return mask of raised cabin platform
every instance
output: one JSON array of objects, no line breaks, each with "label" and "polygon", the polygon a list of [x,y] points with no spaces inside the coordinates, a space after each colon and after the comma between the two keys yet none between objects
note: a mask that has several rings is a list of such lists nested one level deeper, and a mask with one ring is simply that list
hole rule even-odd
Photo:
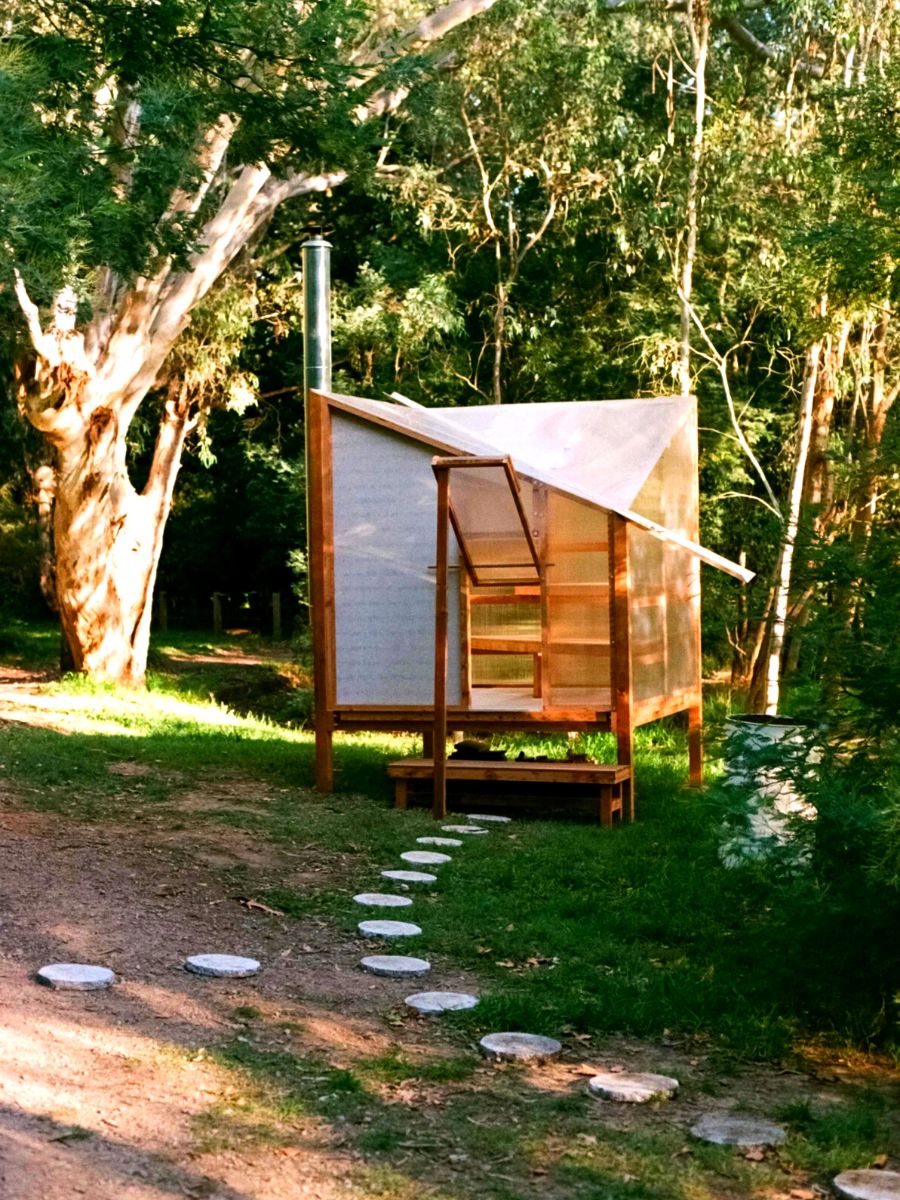
[{"label": "raised cabin platform", "polygon": [[[623,824],[633,821],[632,774],[629,766],[561,761],[537,762],[490,760],[468,760],[449,758],[446,762],[447,785],[460,782],[521,783],[540,786],[559,785],[579,785],[597,789],[598,813],[603,827],[612,827],[616,815]],[[388,764],[388,774],[395,782],[395,808],[406,809],[408,802],[408,786],[411,781],[425,781],[433,778],[434,762],[432,758],[405,758]]]}]

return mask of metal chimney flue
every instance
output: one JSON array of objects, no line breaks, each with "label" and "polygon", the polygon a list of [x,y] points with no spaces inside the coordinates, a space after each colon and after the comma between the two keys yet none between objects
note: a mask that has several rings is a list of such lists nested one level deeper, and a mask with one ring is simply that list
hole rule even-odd
[{"label": "metal chimney flue", "polygon": [[311,390],[330,391],[332,382],[330,267],[331,243],[316,234],[301,246],[302,264],[303,296],[304,398]]}]

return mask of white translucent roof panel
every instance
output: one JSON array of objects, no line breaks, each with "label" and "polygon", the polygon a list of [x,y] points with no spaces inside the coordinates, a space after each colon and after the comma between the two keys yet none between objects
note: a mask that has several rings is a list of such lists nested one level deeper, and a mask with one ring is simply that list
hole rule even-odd
[{"label": "white translucent roof panel", "polygon": [[629,508],[671,439],[692,412],[693,402],[690,398],[672,397],[657,399],[571,403],[561,402],[432,410],[444,419],[493,445],[500,446],[517,462],[526,461],[566,481],[566,487],[601,498],[600,503],[615,510]]},{"label": "white translucent roof panel", "polygon": [[[692,398],[589,402],[444,409],[411,408],[396,404],[334,394],[330,397],[340,408],[427,443],[442,452],[483,456],[509,455],[519,476],[544,483],[574,497],[615,512],[664,540],[672,540],[705,562],[748,583],[753,573],[631,509],[624,497],[636,495],[668,443],[691,411]],[[542,409],[554,410],[561,431],[555,434],[541,426]],[[609,405],[611,412],[609,423],[602,411]],[[577,429],[586,431],[581,445]],[[547,422],[552,425],[554,413],[549,412]],[[468,422],[485,426],[474,430]]]}]

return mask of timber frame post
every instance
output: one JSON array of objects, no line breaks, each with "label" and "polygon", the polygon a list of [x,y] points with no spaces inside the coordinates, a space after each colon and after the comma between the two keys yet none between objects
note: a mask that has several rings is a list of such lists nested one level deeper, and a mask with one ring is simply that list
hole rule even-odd
[{"label": "timber frame post", "polygon": [[[700,562],[692,558],[689,566],[690,608],[695,644],[693,650],[697,667],[697,700],[688,709],[689,786],[696,788],[703,787],[703,747],[702,743],[703,721],[702,693],[701,574]],[[699,541],[699,450],[697,430],[697,400],[693,397],[693,420],[692,427],[694,434],[691,440],[694,524],[689,532],[692,540]]]},{"label": "timber frame post", "polygon": [[610,574],[613,692],[613,725],[617,741],[617,765],[629,769],[629,776],[623,785],[622,822],[631,822],[634,818],[633,749],[631,632],[630,623],[629,585],[628,527],[626,520],[614,512],[609,514],[609,568]]},{"label": "timber frame post", "polygon": [[316,760],[315,785],[318,791],[331,792],[334,785],[332,737],[334,728],[335,686],[333,497],[330,416],[326,396],[312,389],[306,396],[306,412],[308,463],[307,488],[309,512],[309,543],[312,551],[308,559],[311,625],[313,641]]},{"label": "timber frame post", "polygon": [[433,770],[433,817],[443,819],[447,814],[446,779],[447,704],[446,694],[448,646],[448,548],[450,525],[449,482],[449,467],[438,464],[440,460],[433,460],[432,465],[437,485],[435,612],[434,666]]}]

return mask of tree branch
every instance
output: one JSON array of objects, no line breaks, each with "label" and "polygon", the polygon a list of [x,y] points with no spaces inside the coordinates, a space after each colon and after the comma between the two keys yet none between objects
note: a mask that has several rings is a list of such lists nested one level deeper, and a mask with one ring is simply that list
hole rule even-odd
[{"label": "tree branch", "polygon": [[45,337],[40,321],[39,310],[30,297],[20,272],[15,267],[13,268],[15,293],[19,304],[25,318],[29,334],[33,347],[39,355],[46,357]]},{"label": "tree branch", "polygon": [[718,22],[729,34],[734,41],[757,59],[775,66],[789,66],[792,71],[798,74],[820,79],[825,75],[825,64],[813,62],[806,58],[800,60],[795,64],[788,63],[784,52],[760,40],[740,21],[734,15],[723,18]]},{"label": "tree branch", "polygon": [[[459,26],[491,9],[498,0],[453,0],[397,37],[382,44],[373,51],[358,50],[351,57],[351,63],[369,68],[352,82],[358,87],[362,87],[376,75],[379,67],[391,58],[404,57],[421,50],[441,39]],[[409,88],[405,86],[378,89],[365,103],[358,106],[355,113],[359,121],[380,117],[397,110],[409,94]]]},{"label": "tree branch", "polygon": [[689,299],[679,286],[678,294],[704,342],[709,349],[711,358],[719,372],[730,417],[739,444],[751,463],[767,494],[773,511],[783,520],[783,513],[761,465],[755,455],[740,426],[728,376],[727,351],[724,357],[714,345]]}]

